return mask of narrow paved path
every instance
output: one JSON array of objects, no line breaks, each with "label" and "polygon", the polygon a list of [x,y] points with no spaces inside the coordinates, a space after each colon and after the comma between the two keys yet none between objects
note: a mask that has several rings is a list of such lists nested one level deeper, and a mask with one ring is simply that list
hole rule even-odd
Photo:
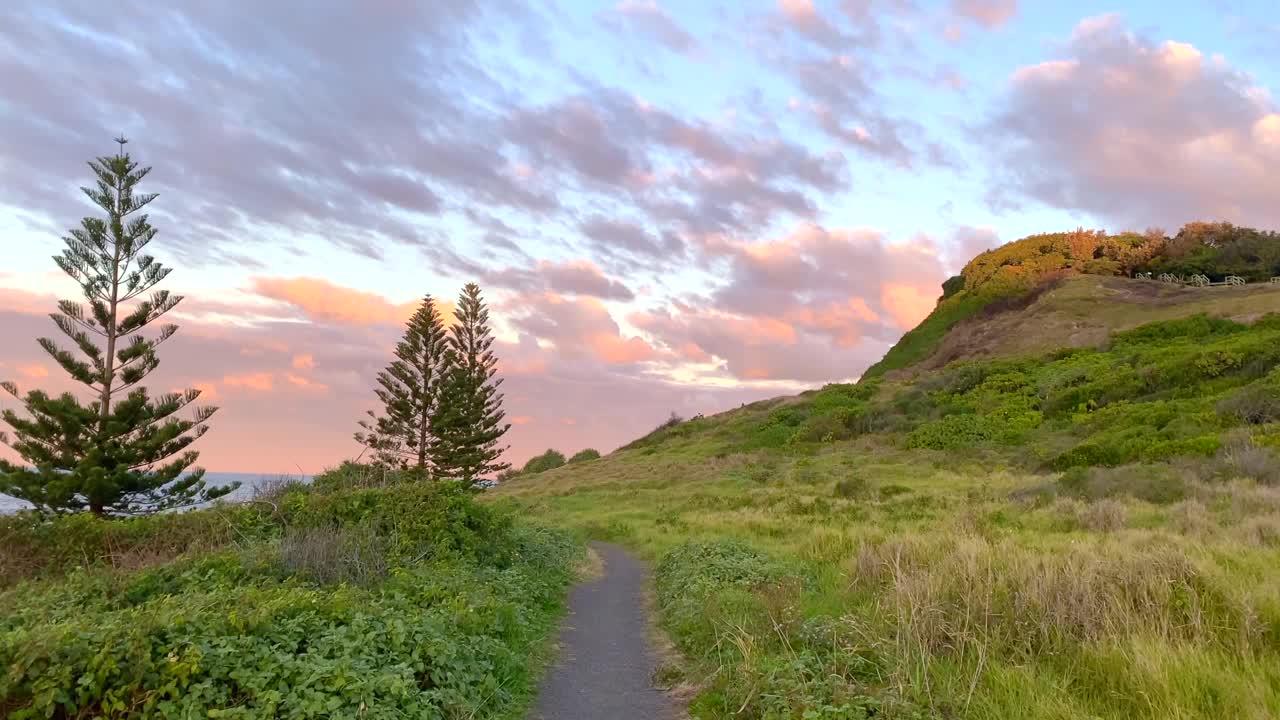
[{"label": "narrow paved path", "polygon": [[664,693],[654,688],[650,682],[657,664],[649,642],[650,627],[643,605],[646,577],[643,566],[617,545],[594,543],[593,547],[604,561],[604,573],[599,579],[581,583],[570,592],[568,613],[560,638],[562,656],[544,680],[531,720],[670,720],[678,717],[674,705]]}]

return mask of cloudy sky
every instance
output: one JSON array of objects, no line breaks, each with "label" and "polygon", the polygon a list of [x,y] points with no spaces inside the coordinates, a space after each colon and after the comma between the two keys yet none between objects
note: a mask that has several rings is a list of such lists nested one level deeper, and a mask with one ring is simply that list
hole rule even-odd
[{"label": "cloudy sky", "polygon": [[177,268],[164,286],[185,296],[153,387],[197,386],[221,409],[201,445],[204,465],[218,471],[313,472],[358,452],[351,436],[402,323],[425,292],[451,300],[467,280],[482,284],[496,318],[513,462],[546,448],[608,450],[650,429],[672,411],[688,416],[856,376],[931,309],[942,281],[979,250],[1035,232],[1077,227],[1173,229],[1196,217],[1280,228],[1280,17],[1270,2],[1032,2],[1012,0],[781,0],[777,2],[517,0],[278,2],[97,3],[17,0],[0,9],[0,376],[28,387],[70,387],[33,341],[56,331],[46,316],[57,297],[75,294],[49,259],[89,207],[76,188],[89,180],[85,160],[111,151],[122,132],[136,158],[153,167],[155,254]]}]

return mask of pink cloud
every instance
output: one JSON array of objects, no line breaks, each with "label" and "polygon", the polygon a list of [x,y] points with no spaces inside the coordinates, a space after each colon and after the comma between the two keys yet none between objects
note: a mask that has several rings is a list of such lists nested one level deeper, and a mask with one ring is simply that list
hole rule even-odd
[{"label": "pink cloud", "polygon": [[29,379],[42,379],[49,376],[49,370],[46,366],[38,364],[19,365],[16,369],[19,374]]},{"label": "pink cloud", "polygon": [[300,354],[293,357],[291,364],[294,369],[303,370],[312,370],[316,367],[314,356],[311,354]]},{"label": "pink cloud", "polygon": [[610,278],[592,260],[576,259],[563,262],[539,261],[531,269],[509,268],[492,274],[486,279],[492,284],[522,292],[543,291],[555,293],[589,296],[610,300],[627,301],[634,299],[634,293],[623,282]]},{"label": "pink cloud", "polygon": [[324,384],[293,373],[287,372],[284,377],[291,385],[308,391],[323,392],[328,390],[328,386]]},{"label": "pink cloud", "polygon": [[719,361],[725,374],[741,380],[829,381],[855,377],[906,330],[932,310],[946,275],[939,248],[929,237],[919,236],[895,243],[878,231],[862,228],[828,228],[803,222],[781,238],[745,241],[718,233],[699,238],[710,269],[722,280],[705,301],[672,304],[668,309],[629,314],[628,320],[668,353],[685,361],[703,363]]},{"label": "pink cloud", "polygon": [[688,53],[697,47],[697,41],[686,31],[661,7],[653,0],[624,0],[616,6],[617,11],[641,29],[675,52]]},{"label": "pink cloud", "polygon": [[611,364],[633,364],[654,359],[658,355],[647,341],[638,337],[624,337],[606,306],[598,300],[588,297],[565,297],[550,292],[537,295],[518,296],[504,300],[503,307],[513,313],[512,323],[520,332],[553,344],[560,356],[567,358],[588,358]]},{"label": "pink cloud", "polygon": [[1280,132],[1280,110],[1265,89],[1221,57],[1210,57],[1191,45],[1172,41],[1158,42],[1128,30],[1118,16],[1108,15],[1082,20],[1066,43],[1063,56],[1013,71],[1003,106],[988,124],[987,141],[997,160],[991,201],[999,207],[1017,207],[1025,198],[1072,211],[1090,213],[1120,227],[1175,227],[1194,219],[1219,219],[1266,228],[1280,225]]},{"label": "pink cloud", "polygon": [[1004,25],[1018,13],[1018,0],[952,0],[951,5],[952,12],[956,15],[967,19],[989,30],[998,29]]},{"label": "pink cloud", "polygon": [[199,399],[206,402],[218,400],[219,394],[216,384],[209,382],[192,382],[189,387],[200,391]]},{"label": "pink cloud", "polygon": [[251,279],[251,288],[254,293],[286,304],[302,312],[307,318],[318,321],[354,324],[369,324],[380,323],[399,324],[405,322],[417,308],[420,302],[394,303],[376,293],[341,286],[320,278],[306,277],[256,277]]},{"label": "pink cloud", "polygon": [[589,338],[588,343],[593,349],[601,360],[608,363],[621,364],[628,364],[642,362],[654,359],[656,354],[653,348],[645,341],[638,337],[623,338],[617,335],[602,333]]},{"label": "pink cloud", "polygon": [[839,30],[820,13],[811,0],[778,0],[779,10],[788,27],[813,42],[828,48],[836,48],[842,44],[843,37]]},{"label": "pink cloud", "polygon": [[266,372],[254,372],[237,375],[228,375],[223,377],[222,384],[229,387],[242,388],[262,392],[271,391],[274,386],[274,378],[272,373]]},{"label": "pink cloud", "polygon": [[883,305],[902,330],[906,331],[918,325],[935,307],[940,294],[935,286],[923,287],[911,284],[887,284],[881,289]]},{"label": "pink cloud", "polygon": [[9,288],[0,288],[0,311],[7,311],[26,314],[41,315],[46,315],[56,309],[58,298],[51,294],[39,294],[22,290]]}]

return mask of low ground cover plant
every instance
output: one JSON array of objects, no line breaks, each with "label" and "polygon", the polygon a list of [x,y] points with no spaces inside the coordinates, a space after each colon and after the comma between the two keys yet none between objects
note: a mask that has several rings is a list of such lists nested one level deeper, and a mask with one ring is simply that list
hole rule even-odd
[{"label": "low ground cover plant", "polygon": [[[340,487],[329,489],[290,487],[259,506],[225,508],[120,521],[73,517],[30,523],[28,547],[59,549],[82,564],[50,566],[0,594],[0,715],[16,718],[73,717],[511,717],[519,714],[535,680],[541,643],[554,623],[581,546],[562,533],[514,523],[509,513],[475,501],[472,491],[446,483],[403,482],[380,488]],[[106,548],[119,537],[134,539],[136,551],[152,542],[153,525],[184,529],[202,538],[137,569],[114,565]],[[110,529],[85,526],[74,542],[55,537],[57,530],[94,522]],[[208,529],[230,523],[230,533]]]}]

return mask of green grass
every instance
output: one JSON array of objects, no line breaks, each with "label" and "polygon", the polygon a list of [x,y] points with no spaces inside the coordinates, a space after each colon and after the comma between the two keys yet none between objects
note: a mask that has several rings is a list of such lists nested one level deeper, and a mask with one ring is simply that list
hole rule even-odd
[{"label": "green grass", "polygon": [[1280,530],[1279,424],[1253,404],[1244,411],[1227,399],[1280,391],[1280,319],[1271,315],[1248,325],[1207,317],[1178,318],[1116,335],[1102,347],[963,363],[907,380],[833,386],[666,428],[600,460],[510,482],[495,492],[502,502],[589,536],[621,542],[654,562],[661,623],[684,656],[684,681],[696,687],[690,710],[698,718],[1144,718],[1268,718],[1280,715]]}]

